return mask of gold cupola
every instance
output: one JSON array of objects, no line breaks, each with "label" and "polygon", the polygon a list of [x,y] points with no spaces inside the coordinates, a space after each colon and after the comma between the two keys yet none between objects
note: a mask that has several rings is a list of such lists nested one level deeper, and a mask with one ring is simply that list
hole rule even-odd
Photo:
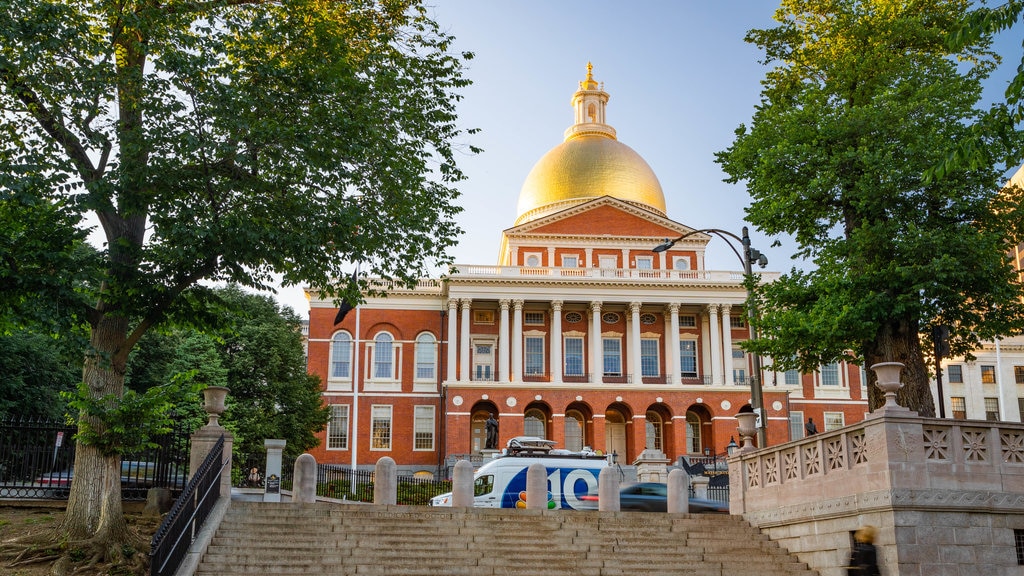
[{"label": "gold cupola", "polygon": [[662,216],[666,215],[665,199],[661,186],[653,171],[639,154],[617,140],[615,129],[606,123],[606,108],[609,96],[593,77],[592,64],[588,63],[586,80],[580,82],[572,100],[576,122],[564,132],[564,142],[547,152],[534,166],[521,188],[515,226],[551,213],[604,196],[608,196],[646,207]]}]

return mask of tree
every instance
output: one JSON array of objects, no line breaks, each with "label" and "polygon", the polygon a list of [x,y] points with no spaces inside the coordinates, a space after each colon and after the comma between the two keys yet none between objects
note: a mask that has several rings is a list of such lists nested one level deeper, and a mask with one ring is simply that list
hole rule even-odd
[{"label": "tree", "polygon": [[0,365],[3,369],[0,373],[0,419],[16,417],[58,420],[64,417],[66,405],[60,396],[60,392],[71,392],[81,377],[81,354],[75,356],[61,340],[32,330],[22,329],[0,337]]},{"label": "tree", "polygon": [[[347,262],[365,262],[371,274],[410,285],[431,265],[450,263],[447,253],[457,235],[454,183],[463,177],[455,162],[456,141],[464,134],[456,125],[455,108],[467,54],[450,54],[450,38],[428,17],[418,0],[283,1],[209,0],[162,2],[155,0],[0,0],[0,127],[0,186],[5,200],[16,195],[94,218],[103,237],[101,282],[74,313],[87,321],[91,332],[82,375],[93,405],[78,417],[101,437],[116,417],[129,353],[147,331],[164,323],[201,323],[210,297],[199,281],[231,281],[250,288],[267,289],[276,272],[286,284],[304,283],[328,294],[358,299],[359,289],[347,281]],[[128,534],[120,505],[118,446],[99,447],[78,441],[75,475],[61,537],[92,542],[104,558],[117,559]],[[44,266],[20,272],[24,284]]]},{"label": "tree", "polygon": [[[762,47],[771,65],[750,127],[741,126],[731,147],[716,156],[732,183],[745,182],[752,199],[746,219],[770,235],[791,234],[799,247],[796,256],[813,262],[811,271],[794,270],[757,290],[759,341],[746,344],[751,350],[774,357],[779,366],[807,370],[842,359],[873,365],[886,360],[905,363],[899,403],[929,417],[934,414],[924,350],[931,350],[929,336],[934,326],[949,326],[951,353],[968,354],[980,341],[1022,326],[1024,289],[1010,266],[1008,251],[1024,231],[1021,191],[999,194],[1001,172],[991,165],[957,168],[938,181],[925,180],[924,173],[938,162],[982,114],[975,108],[984,78],[991,68],[987,35],[951,54],[944,39],[970,8],[967,0],[786,0],[776,15],[779,27],[750,31],[745,39]],[[883,400],[874,386],[869,386],[871,409]],[[980,143],[993,151],[1004,144],[991,136]]]}]

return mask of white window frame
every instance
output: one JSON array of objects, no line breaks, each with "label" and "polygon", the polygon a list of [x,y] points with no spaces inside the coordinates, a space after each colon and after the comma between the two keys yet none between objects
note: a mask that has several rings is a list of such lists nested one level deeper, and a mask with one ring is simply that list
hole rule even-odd
[{"label": "white window frame", "polygon": [[[472,367],[471,380],[489,382],[495,381],[497,376],[495,360],[496,344],[494,340],[473,340],[471,343],[471,351]],[[477,353],[478,346],[488,346],[490,351],[486,356],[487,362],[480,361],[485,357]],[[486,368],[486,374],[480,374],[482,368]]]},{"label": "white window frame", "polygon": [[845,425],[845,414],[842,412],[824,412],[823,417],[823,431],[826,432],[844,427]]},{"label": "white window frame", "polygon": [[[602,359],[603,357],[602,371],[603,375],[609,377],[620,377],[623,375],[622,366],[622,341],[621,337],[613,336],[602,337]],[[610,372],[608,369],[610,360],[617,364],[618,370]],[[609,351],[609,345],[614,342],[615,350]]]},{"label": "white window frame", "polygon": [[[660,354],[661,344],[659,338],[641,338],[640,346],[641,362],[641,377],[656,377],[660,376]],[[646,351],[645,346],[648,348]]]},{"label": "white window frame", "polygon": [[[328,391],[332,391],[351,390],[353,362],[355,345],[355,341],[347,331],[339,331],[332,335],[329,346],[329,353],[327,387]],[[348,360],[343,365],[347,366],[347,375],[335,376],[335,367],[337,355],[336,345],[343,343],[335,339],[340,336],[346,336],[348,348]]]},{"label": "white window frame", "polygon": [[546,315],[544,311],[534,310],[528,310],[523,312],[523,324],[529,326],[544,326],[546,319]]},{"label": "white window frame", "polygon": [[[541,376],[545,375],[545,356],[546,340],[543,334],[533,333],[528,334],[524,334],[523,347],[523,376]],[[531,365],[531,360],[536,360],[539,355],[539,367]],[[539,350],[531,350],[531,343],[536,345],[539,340]]]},{"label": "white window frame", "polygon": [[[679,358],[680,376],[684,378],[697,378],[699,375],[699,358],[696,338],[680,338]],[[693,371],[688,371],[684,369],[684,359],[690,357],[693,361]],[[683,352],[688,346],[692,346],[692,356],[684,356]]]},{"label": "white window frame", "polygon": [[673,259],[673,269],[679,271],[688,271],[692,270],[691,260],[689,256],[674,256]]},{"label": "white window frame", "polygon": [[[585,354],[585,341],[583,336],[563,336],[563,343],[564,348],[563,359],[564,364],[563,368],[563,376],[582,377],[586,375]],[[570,358],[579,358],[578,372],[574,372],[570,371],[569,363]],[[579,343],[579,350],[570,353],[568,344],[570,340]]]},{"label": "white window frame", "polygon": [[[541,267],[543,264],[543,254],[540,252],[529,252],[524,254],[524,266],[533,268],[537,267]],[[531,259],[535,259],[535,263],[531,263]]]},{"label": "white window frame", "polygon": [[680,328],[697,328],[697,320],[696,315],[692,314],[679,314],[679,324]]},{"label": "white window frame", "polygon": [[562,268],[579,268],[579,257],[576,255],[562,255],[561,258]]},{"label": "white window frame", "polygon": [[413,451],[433,451],[435,442],[435,407],[430,405],[416,405],[414,409],[413,436]]},{"label": "white window frame", "polygon": [[[414,391],[435,391],[437,386],[438,366],[438,351],[437,340],[432,332],[422,332],[416,339],[414,355],[415,359],[414,374]],[[423,375],[424,371],[429,371],[429,375]]]},{"label": "white window frame", "polygon": [[[380,331],[375,335],[373,340],[367,343],[365,385],[367,391],[401,391],[401,355],[402,347],[398,340],[388,331]],[[380,351],[380,339],[384,336],[390,338],[389,344],[391,349],[390,368],[387,374],[379,374],[378,369],[378,355]]]},{"label": "white window frame", "polygon": [[785,386],[800,386],[802,381],[801,374],[799,370],[795,369],[785,371],[783,374],[784,382]]},{"label": "white window frame", "polygon": [[[391,451],[393,442],[393,405],[371,405],[370,451]],[[382,431],[386,431],[386,443],[378,441],[378,430]]]},{"label": "white window frame", "polygon": [[647,256],[635,256],[635,265],[637,270],[644,270],[646,271],[653,270],[654,260],[653,262],[653,257]]},{"label": "white window frame", "polygon": [[804,411],[790,411],[789,416],[789,425],[791,440],[797,440],[805,438]]},{"label": "white window frame", "polygon": [[[330,407],[331,412],[327,427],[326,436],[326,449],[342,451],[349,449],[349,440],[350,406],[346,404],[332,404]],[[337,433],[340,427],[340,434]]]}]

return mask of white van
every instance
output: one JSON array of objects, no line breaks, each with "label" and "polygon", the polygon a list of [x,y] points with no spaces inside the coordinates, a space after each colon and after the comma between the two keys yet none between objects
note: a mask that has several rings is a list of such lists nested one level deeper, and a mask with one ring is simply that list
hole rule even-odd
[{"label": "white van", "polygon": [[[576,453],[550,449],[551,441],[540,441],[547,449],[537,449],[535,439],[521,437],[510,440],[506,453],[483,464],[474,474],[474,507],[526,508],[526,478],[529,465],[540,462],[545,466],[548,482],[547,509],[578,509],[589,507],[580,499],[585,495],[597,492],[599,472],[608,465],[606,458],[590,452]],[[452,492],[433,497],[431,506],[451,506]]]}]

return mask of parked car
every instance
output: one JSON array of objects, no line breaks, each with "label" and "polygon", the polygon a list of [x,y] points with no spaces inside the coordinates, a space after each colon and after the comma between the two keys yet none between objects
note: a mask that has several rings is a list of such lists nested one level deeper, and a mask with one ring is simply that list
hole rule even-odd
[{"label": "parked car", "polygon": [[[169,470],[161,474],[155,462],[143,461],[121,461],[121,482],[122,488],[147,488],[157,485],[169,484],[175,487],[184,487],[185,475],[182,469],[175,465],[169,465]],[[70,487],[74,474],[74,468],[67,469],[43,474],[35,480],[35,484],[42,487],[66,489]]]},{"label": "parked car", "polygon": [[[651,482],[628,484],[620,488],[620,510],[627,511],[667,512],[667,485],[663,483]],[[729,503],[725,502],[702,498],[694,498],[690,497],[689,502],[689,513],[729,513]],[[598,509],[598,497],[596,493],[591,493],[581,498],[590,504],[589,509]]]}]

